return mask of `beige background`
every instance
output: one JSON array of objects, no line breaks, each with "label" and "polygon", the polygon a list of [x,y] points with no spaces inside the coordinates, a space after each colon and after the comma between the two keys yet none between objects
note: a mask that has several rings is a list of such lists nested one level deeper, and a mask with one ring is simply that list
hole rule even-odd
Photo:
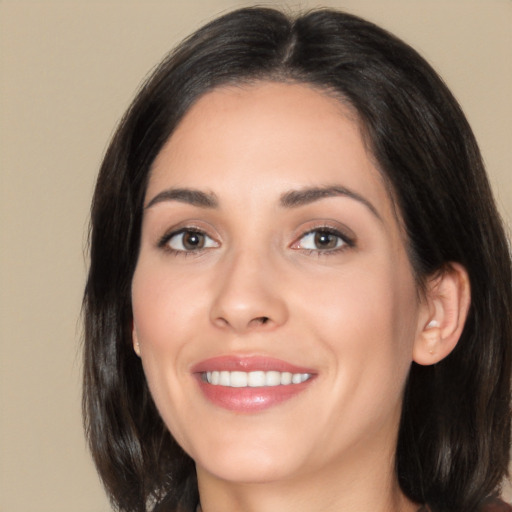
[{"label": "beige background", "polygon": [[[0,510],[7,512],[107,512],[109,508],[88,455],[82,435],[80,413],[80,333],[79,310],[86,265],[83,249],[90,198],[95,175],[108,139],[141,80],[174,43],[217,13],[251,3],[224,0],[139,2],[5,1],[0,2],[0,273],[0,451]],[[342,0],[287,2],[289,7],[327,5],[346,9],[378,22],[415,46],[439,70],[463,106],[479,140],[501,208],[510,223],[512,216],[511,131],[512,107],[512,0]]]}]

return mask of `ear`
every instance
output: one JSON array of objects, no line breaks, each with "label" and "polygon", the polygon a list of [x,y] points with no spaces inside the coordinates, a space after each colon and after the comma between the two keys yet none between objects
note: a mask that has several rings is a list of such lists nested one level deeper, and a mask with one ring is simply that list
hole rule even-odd
[{"label": "ear", "polygon": [[139,343],[137,331],[134,321],[132,319],[132,342],[134,351],[139,358],[141,356],[140,349],[140,345]]},{"label": "ear", "polygon": [[420,331],[415,341],[413,352],[413,360],[420,365],[431,365],[437,363],[450,354],[457,344],[464,326],[469,308],[471,295],[468,274],[464,267],[457,263],[449,263],[437,274],[428,281],[425,296],[426,307],[419,326]]}]

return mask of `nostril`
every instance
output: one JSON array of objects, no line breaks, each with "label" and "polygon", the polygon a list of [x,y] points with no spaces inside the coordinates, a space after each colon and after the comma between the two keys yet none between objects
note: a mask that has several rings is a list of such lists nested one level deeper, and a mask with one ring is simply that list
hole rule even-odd
[{"label": "nostril", "polygon": [[251,327],[261,326],[265,325],[270,322],[270,318],[266,316],[263,316],[259,317],[255,317],[249,322],[248,326]]}]

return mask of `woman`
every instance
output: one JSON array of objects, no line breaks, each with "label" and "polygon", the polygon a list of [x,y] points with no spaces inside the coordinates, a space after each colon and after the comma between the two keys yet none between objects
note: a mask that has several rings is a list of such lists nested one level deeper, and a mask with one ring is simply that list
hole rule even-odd
[{"label": "woman", "polygon": [[85,295],[85,343],[84,408],[88,438],[100,474],[114,504],[121,511],[225,511],[330,510],[466,512],[507,508],[496,497],[507,470],[510,432],[511,271],[507,244],[474,137],[457,103],[436,74],[414,50],[373,24],[343,13],[320,9],[293,20],[272,9],[241,9],[217,19],[190,37],[158,67],[128,110],[108,150],[99,175],[92,208],[91,263]]}]

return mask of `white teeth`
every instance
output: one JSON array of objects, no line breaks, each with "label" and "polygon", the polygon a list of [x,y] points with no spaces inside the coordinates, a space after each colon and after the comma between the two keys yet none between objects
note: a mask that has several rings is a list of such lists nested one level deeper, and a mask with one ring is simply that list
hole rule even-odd
[{"label": "white teeth", "polygon": [[292,373],[288,372],[283,372],[281,375],[281,385],[288,385],[292,383]]},{"label": "white teeth", "polygon": [[229,386],[230,384],[230,372],[228,371],[221,371],[220,374],[220,380],[219,384],[225,386]]},{"label": "white teeth", "polygon": [[266,386],[275,386],[280,385],[281,377],[281,373],[276,371],[267,371],[265,377],[265,382]]},{"label": "white teeth", "polygon": [[235,371],[230,373],[230,387],[247,387],[247,372]]},{"label": "white teeth", "polygon": [[256,371],[248,373],[248,385],[251,387],[260,387],[265,385],[265,372],[263,371]]},{"label": "white teeth", "polygon": [[210,371],[203,374],[203,378],[209,383],[213,385],[218,385],[230,387],[258,387],[297,384],[304,382],[310,378],[312,374],[304,373],[297,373],[273,371],[255,371],[251,372],[233,371]]},{"label": "white teeth", "polygon": [[293,374],[292,377],[292,383],[295,384],[301,383],[304,382],[309,379],[310,375],[311,374],[303,373],[301,374]]}]

